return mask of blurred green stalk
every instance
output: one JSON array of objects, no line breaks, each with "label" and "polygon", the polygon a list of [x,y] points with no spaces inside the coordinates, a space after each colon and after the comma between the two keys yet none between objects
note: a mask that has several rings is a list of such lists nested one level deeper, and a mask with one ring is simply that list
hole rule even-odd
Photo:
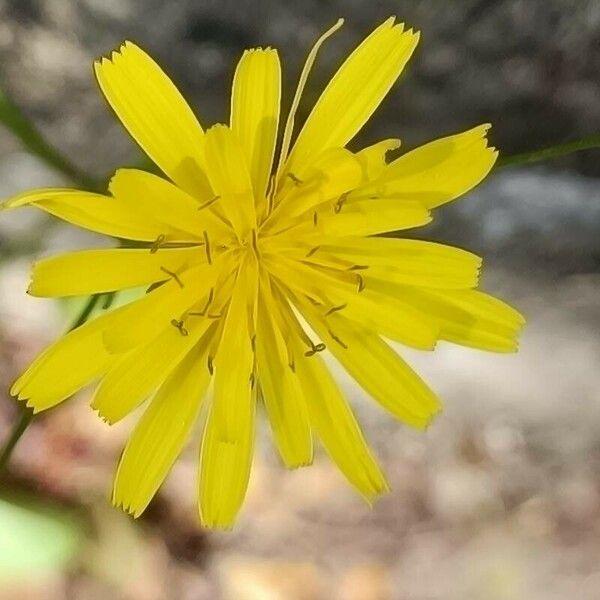
[{"label": "blurred green stalk", "polygon": [[505,156],[500,156],[495,167],[519,166],[548,160],[559,157],[568,155],[579,151],[597,148],[600,148],[600,135],[594,135],[582,139],[557,145],[534,151]]}]

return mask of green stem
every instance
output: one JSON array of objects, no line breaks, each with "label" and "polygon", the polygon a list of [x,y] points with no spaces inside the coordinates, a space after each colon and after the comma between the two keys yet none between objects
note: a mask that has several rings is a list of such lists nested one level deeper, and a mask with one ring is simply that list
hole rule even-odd
[{"label": "green stem", "polygon": [[505,156],[501,155],[496,164],[497,167],[515,166],[539,162],[567,155],[575,152],[589,149],[600,148],[600,135],[594,135],[576,141],[560,144],[546,148],[534,151]]},{"label": "green stem", "polygon": [[[34,415],[33,410],[19,402],[19,407],[21,415],[17,422],[16,422],[10,435],[0,452],[0,479],[4,473],[9,462],[15,447],[31,423]],[[101,298],[103,294],[97,294],[89,297],[81,312],[70,327],[68,332],[82,325],[88,320]]]}]

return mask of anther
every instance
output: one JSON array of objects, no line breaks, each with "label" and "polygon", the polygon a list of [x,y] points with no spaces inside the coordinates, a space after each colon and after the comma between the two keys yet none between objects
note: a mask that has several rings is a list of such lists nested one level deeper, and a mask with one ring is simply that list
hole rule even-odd
[{"label": "anther", "polygon": [[212,264],[211,253],[210,243],[208,235],[208,232],[205,230],[203,233],[203,235],[205,243],[205,250],[208,264]]},{"label": "anther", "polygon": [[326,345],[323,343],[318,343],[320,344],[313,345],[312,348],[304,353],[304,356],[309,357],[314,356],[316,353],[324,351],[326,349]]},{"label": "anther", "polygon": [[347,198],[348,193],[344,193],[339,197],[334,206],[334,212],[337,214],[341,211],[342,207],[345,202]]},{"label": "anther", "polygon": [[364,279],[360,274],[356,274],[357,280],[357,292],[359,293],[363,291],[365,287],[365,283]]},{"label": "anther", "polygon": [[315,246],[305,255],[307,258],[310,257],[317,252],[320,248],[320,246]]},{"label": "anther", "polygon": [[313,216],[313,224],[316,228],[318,221],[318,215],[317,211],[314,211]]},{"label": "anther", "polygon": [[186,337],[189,333],[187,329],[185,329],[183,320],[172,319],[171,321],[171,325],[173,325],[179,331],[182,336]]},{"label": "anther", "polygon": [[294,183],[295,185],[299,185],[303,183],[303,181],[291,172],[288,172],[287,175]]},{"label": "anther", "polygon": [[253,389],[255,384],[255,375],[253,371],[250,375],[249,380],[251,389]]},{"label": "anther", "polygon": [[203,204],[199,206],[197,210],[202,210],[210,206],[221,198],[220,197],[218,194],[211,199]]},{"label": "anther", "polygon": [[166,240],[166,235],[164,234],[160,234],[153,243],[150,249],[150,254],[155,254],[165,242]]},{"label": "anther", "polygon": [[210,374],[211,375],[215,374],[214,373],[214,367],[213,360],[212,356],[209,355],[207,359],[207,367]]},{"label": "anther", "polygon": [[208,313],[207,316],[208,318],[213,319],[217,319],[221,318],[223,313],[222,312],[217,314],[215,313]]},{"label": "anther", "polygon": [[172,278],[181,288],[185,287],[183,283],[179,277],[178,274],[165,268],[165,267],[161,266],[160,269],[161,270]]},{"label": "anther", "polygon": [[325,314],[325,316],[328,316],[334,313],[343,310],[345,307],[346,309],[347,304],[341,304],[343,305],[334,306],[329,309]]},{"label": "anther", "polygon": [[369,268],[369,265],[364,265],[356,264],[351,266],[346,270],[351,271],[365,270]]},{"label": "anther", "polygon": [[334,340],[341,346],[345,349],[348,349],[348,345],[346,344],[337,336],[334,333],[330,328],[328,332],[332,339]]},{"label": "anther", "polygon": [[257,351],[256,350],[256,334],[253,334],[250,340],[251,342],[251,347],[253,352]]},{"label": "anther", "polygon": [[201,311],[189,312],[188,315],[191,316],[205,316],[214,298],[214,288],[211,288],[209,294],[209,295],[204,307]]}]

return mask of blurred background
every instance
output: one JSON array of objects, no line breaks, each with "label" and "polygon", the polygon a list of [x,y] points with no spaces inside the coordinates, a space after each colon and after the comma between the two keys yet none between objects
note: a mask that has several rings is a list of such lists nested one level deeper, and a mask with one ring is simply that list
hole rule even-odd
[{"label": "blurred background", "polygon": [[[281,467],[263,422],[247,501],[233,533],[214,533],[201,530],[196,517],[195,483],[197,443],[192,444],[145,515],[136,522],[110,507],[108,500],[114,466],[132,421],[108,428],[88,409],[85,394],[36,419],[19,444],[0,490],[0,600],[162,600],[596,600],[600,593],[600,151],[592,150],[535,166],[497,169],[474,193],[437,212],[435,223],[414,235],[470,248],[486,257],[485,288],[520,308],[529,320],[517,355],[493,355],[443,344],[434,354],[403,352],[443,399],[446,409],[426,434],[417,434],[388,417],[340,374],[340,379],[388,473],[393,490],[370,511],[321,454],[312,468],[288,473]],[[600,3],[595,0],[418,0],[264,2],[187,0],[0,0],[0,73],[4,93],[17,104],[45,137],[82,171],[103,182],[117,166],[136,164],[141,158],[95,88],[90,62],[130,38],[146,48],[175,80],[205,124],[227,120],[230,84],[236,61],[245,47],[269,45],[279,48],[284,63],[287,107],[303,60],[314,39],[340,16],[347,17],[345,28],[323,47],[300,109],[304,115],[348,49],[391,13],[423,32],[420,45],[402,79],[355,142],[356,148],[383,137],[401,136],[405,148],[488,121],[493,123],[492,142],[508,155],[600,132]],[[97,246],[107,242],[28,209],[0,215],[0,441],[5,439],[18,414],[6,388],[34,355],[68,326],[83,302],[54,303],[25,296],[32,259],[67,249]],[[0,129],[0,198],[37,186],[72,185],[70,179],[39,160],[7,129]]]}]

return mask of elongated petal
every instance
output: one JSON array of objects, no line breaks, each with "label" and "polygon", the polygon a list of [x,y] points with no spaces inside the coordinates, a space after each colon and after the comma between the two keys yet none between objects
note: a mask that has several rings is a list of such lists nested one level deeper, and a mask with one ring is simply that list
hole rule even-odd
[{"label": "elongated petal", "polygon": [[122,307],[91,321],[68,333],[41,353],[11,387],[10,393],[24,401],[37,412],[50,408],[61,402],[98,377],[108,370],[115,360],[106,350],[103,344],[103,331],[113,323],[127,307]]},{"label": "elongated petal", "polygon": [[486,135],[490,125],[482,125],[463,133],[436,140],[405,154],[388,165],[374,182],[351,194],[356,197],[363,197],[372,193],[382,196],[393,196],[409,199],[416,199],[429,209],[434,208],[461,196],[482,181],[492,168],[497,158],[497,152],[487,145]]},{"label": "elongated petal", "polygon": [[377,496],[389,490],[385,477],[368,447],[358,424],[346,401],[321,358],[317,354],[308,358],[303,356],[299,347],[296,374],[308,407],[311,423],[327,452],[347,479],[363,496],[371,504]]},{"label": "elongated petal", "polygon": [[118,249],[80,251],[40,260],[34,264],[31,283],[27,292],[34,296],[57,297],[100,293],[135,287],[168,280],[173,276],[168,273],[181,273],[193,265],[206,262],[206,255],[203,248],[163,249],[152,254],[148,249]]},{"label": "elongated petal", "polygon": [[172,230],[165,222],[158,221],[141,214],[135,206],[103,195],[65,188],[43,188],[29,191],[12,198],[2,204],[2,209],[15,208],[28,205],[33,205],[57,217],[82,228],[115,237],[141,241],[154,241],[160,236],[169,234],[176,239],[181,237],[181,232]]},{"label": "elongated petal", "polygon": [[372,235],[422,226],[432,221],[430,212],[420,202],[400,199],[387,198],[383,199],[369,199],[344,203],[337,215],[332,211],[317,214],[318,229],[324,234],[331,235],[345,236]]},{"label": "elongated petal", "polygon": [[272,430],[282,460],[288,468],[294,468],[312,463],[313,454],[312,440],[306,403],[296,377],[289,365],[283,333],[277,327],[275,314],[279,310],[274,301],[264,280],[261,284],[261,301],[258,314],[256,338],[256,357],[258,377]]},{"label": "elongated petal", "polygon": [[239,424],[234,437],[227,441],[222,435],[222,426],[219,418],[215,416],[214,404],[210,410],[203,437],[200,461],[199,488],[199,508],[201,521],[204,526],[213,528],[228,529],[232,527],[246,494],[251,468],[254,442],[256,395],[256,387],[251,394],[245,394],[228,400],[235,401],[235,408],[238,413]]},{"label": "elongated petal", "polygon": [[222,335],[215,360],[216,370],[214,392],[213,417],[215,427],[220,428],[220,436],[225,441],[231,441],[238,438],[237,430],[245,428],[243,412],[238,414],[238,403],[247,404],[251,393],[254,362],[252,347],[249,317],[249,309],[254,306],[257,282],[250,279],[256,274],[249,271],[250,267],[241,266],[225,319]]},{"label": "elongated petal", "polygon": [[101,418],[111,424],[125,417],[159,387],[206,331],[211,322],[206,319],[197,319],[186,322],[186,334],[182,335],[181,330],[166,322],[163,332],[145,346],[131,351],[116,363],[106,375],[96,390],[92,403],[92,408],[98,411]]},{"label": "elongated petal", "polygon": [[210,375],[206,366],[206,345],[199,342],[163,384],[136,426],[128,441],[120,460],[113,488],[113,504],[122,507],[136,517],[142,514],[162,483],[183,448],[196,421],[202,401],[210,380]]},{"label": "elongated petal", "polygon": [[228,229],[220,218],[211,211],[211,198],[195,198],[168,181],[156,175],[135,169],[118,169],[109,184],[109,189],[112,195],[119,201],[130,205],[141,218],[148,218],[153,221],[162,222],[167,225],[166,234],[170,231],[180,232],[179,237],[185,239],[202,239],[204,230],[212,236],[219,235],[227,235]]},{"label": "elongated petal", "polygon": [[418,429],[424,429],[441,408],[438,400],[435,395],[418,376],[398,355],[393,349],[378,336],[353,323],[336,313],[328,316],[327,320],[318,318],[310,309],[303,311],[311,325],[333,354],[356,381],[385,408],[402,421]]},{"label": "elongated petal", "polygon": [[157,64],[143,51],[133,43],[127,41],[118,52],[113,52],[110,60],[104,58],[94,64],[97,81],[106,99],[132,137],[169,178],[189,193],[200,198],[210,196],[211,192],[204,174],[203,143],[203,131],[192,111],[173,83]]},{"label": "elongated petal", "polygon": [[219,196],[218,203],[240,238],[245,238],[251,230],[256,228],[256,216],[252,188],[252,184],[246,163],[244,153],[235,133],[225,125],[216,125],[207,131],[205,138],[205,148],[208,167],[208,176],[215,193]]},{"label": "elongated petal", "polygon": [[334,76],[313,109],[299,135],[290,157],[289,169],[293,171],[297,165],[327,148],[335,146],[344,147],[369,119],[398,77],[415,49],[419,36],[411,31],[403,32],[403,25],[394,25],[394,19],[389,19],[370,34],[347,59]]},{"label": "elongated petal", "polygon": [[245,51],[238,65],[234,77],[231,104],[231,129],[236,133],[244,153],[252,182],[256,202],[264,204],[264,199],[269,181],[275,148],[280,107],[281,87],[281,69],[277,51],[269,48],[265,49],[258,48]]},{"label": "elongated petal", "polygon": [[399,139],[386,139],[367,147],[356,153],[356,158],[362,166],[365,180],[370,181],[376,179],[383,171],[387,164],[386,159],[387,153],[400,147],[401,143]]}]

